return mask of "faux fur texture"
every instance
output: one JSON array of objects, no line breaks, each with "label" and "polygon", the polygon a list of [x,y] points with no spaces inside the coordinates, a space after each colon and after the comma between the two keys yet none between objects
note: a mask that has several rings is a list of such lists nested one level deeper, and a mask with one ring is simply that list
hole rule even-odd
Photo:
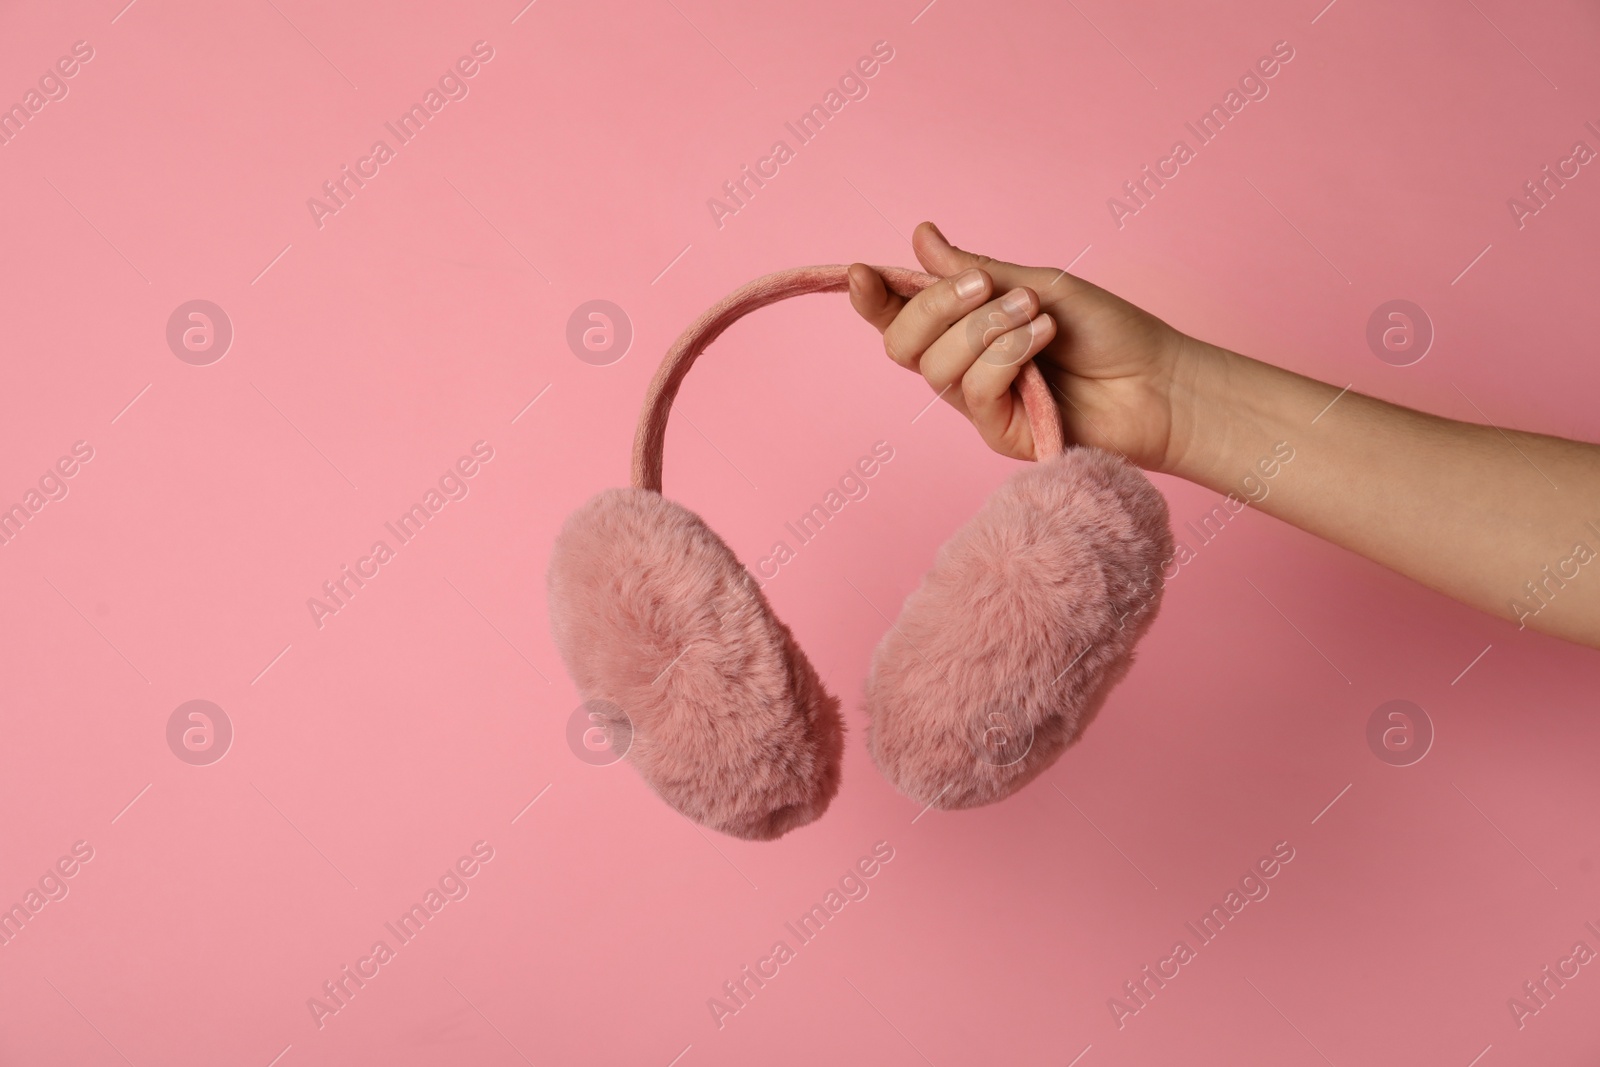
[{"label": "faux fur texture", "polygon": [[823,813],[839,788],[843,733],[838,700],[826,692],[812,667],[731,550],[699,517],[650,489],[607,489],[569,517],[555,544],[548,574],[548,593],[554,640],[584,699],[609,699],[630,717],[634,735],[627,757],[662,798],[692,820],[740,838],[766,840],[811,822]]},{"label": "faux fur texture", "polygon": [[1135,644],[1158,610],[1162,589],[1160,571],[1173,549],[1165,500],[1135,467],[1104,451],[1076,447],[1016,473],[940,551],[930,573],[906,601],[898,621],[877,648],[867,684],[868,747],[876,763],[901,792],[920,802],[947,809],[970,808],[1003,799],[1049,767],[1081,731],[1131,663]]},{"label": "faux fur texture", "polygon": [[[627,757],[666,802],[695,821],[738,837],[769,840],[821,816],[838,790],[843,737],[839,707],[733,553],[701,519],[661,495],[665,427],[679,387],[696,359],[718,335],[751,310],[794,296],[847,289],[845,265],[784,270],[752,281],[708,309],[676,340],[651,381],[635,437],[631,488],[604,491],[571,516],[556,541],[547,577],[554,640],[584,699],[609,701],[630,718],[633,739]],[[1064,446],[1059,416],[1041,372],[1030,361],[1017,380],[1041,462],[1016,474],[945,548],[875,655],[867,690],[870,751],[899,790],[922,802],[951,809],[1001,800],[1045,769],[1078,734],[1131,661],[1133,647],[1160,603],[1160,564],[1172,554],[1165,501],[1137,469],[1108,453]],[[888,287],[910,297],[938,279],[902,268],[878,267]]]}]

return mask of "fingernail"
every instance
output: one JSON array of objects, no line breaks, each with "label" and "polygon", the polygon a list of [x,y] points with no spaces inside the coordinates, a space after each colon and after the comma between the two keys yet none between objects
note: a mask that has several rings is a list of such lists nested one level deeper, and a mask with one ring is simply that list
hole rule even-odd
[{"label": "fingernail", "polygon": [[970,299],[980,294],[984,287],[984,277],[978,269],[970,269],[957,276],[954,285],[956,294],[963,299]]},{"label": "fingernail", "polygon": [[1029,309],[1030,301],[1028,293],[1024,288],[1016,288],[1004,295],[1000,302],[1001,308],[1007,312],[1014,314],[1023,314]]},{"label": "fingernail", "polygon": [[934,234],[942,241],[947,244],[949,244],[948,240],[934,222],[929,221],[928,225]]}]

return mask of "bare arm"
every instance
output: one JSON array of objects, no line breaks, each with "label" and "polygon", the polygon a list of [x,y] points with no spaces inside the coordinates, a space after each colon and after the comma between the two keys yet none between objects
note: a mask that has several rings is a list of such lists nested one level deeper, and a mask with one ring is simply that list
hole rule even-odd
[{"label": "bare arm", "polygon": [[[905,301],[887,292],[868,267],[852,268],[852,300],[860,313],[882,330],[892,359],[919,372],[975,423],[989,445],[1008,456],[1032,457],[1032,437],[1011,385],[1023,360],[1032,355],[1056,388],[1070,439],[1121,451],[1136,463],[1254,503],[1262,510],[1484,611],[1546,633],[1600,648],[1600,446],[1431,416],[1311,379],[1189,337],[1099,287],[1050,268],[1022,267],[959,251],[925,223],[912,240],[925,268],[953,279]],[[955,279],[975,269],[982,277],[982,287],[960,294]],[[1269,493],[1255,500],[1265,464],[1277,464]],[[1021,291],[1004,307],[995,294]]]},{"label": "bare arm", "polygon": [[1258,505],[1260,509],[1475,607],[1557,636],[1600,648],[1600,566],[1588,567],[1600,550],[1600,446],[1439,418],[1337,388],[1202,342],[1187,339],[1173,377],[1173,444],[1161,469],[1215,490],[1248,498],[1241,484],[1278,442],[1287,442],[1295,455]]}]

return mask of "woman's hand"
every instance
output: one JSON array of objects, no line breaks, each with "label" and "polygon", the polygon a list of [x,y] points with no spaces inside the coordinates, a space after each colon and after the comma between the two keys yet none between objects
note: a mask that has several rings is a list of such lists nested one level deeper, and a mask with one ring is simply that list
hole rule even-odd
[{"label": "woman's hand", "polygon": [[1020,266],[956,249],[931,223],[923,222],[912,235],[913,248],[924,269],[945,279],[908,300],[888,291],[875,271],[860,262],[850,268],[850,298],[855,309],[882,332],[886,351],[896,363],[921,373],[933,389],[970,419],[988,445],[1001,454],[1020,459],[1035,459],[1030,427],[1013,383],[1028,358],[1033,357],[1056,396],[1068,442],[1092,445],[1119,452],[1146,469],[1168,469],[1176,447],[1171,387],[1188,338],[1161,320],[1096,286],[1054,268]]},{"label": "woman's hand", "polygon": [[858,263],[850,268],[852,303],[881,332],[890,358],[916,371],[972,421],[990,447],[1013,458],[1035,458],[1029,423],[1011,384],[1031,354],[1056,394],[1068,440],[1118,451],[1138,465],[1184,478],[1251,505],[1505,620],[1600,648],[1600,446],[1431,416],[1336,387],[1189,337],[1129,303],[1064,271],[1016,266],[954,249],[930,223],[921,224],[912,241],[924,269],[945,279],[907,301],[887,292],[877,273]]}]

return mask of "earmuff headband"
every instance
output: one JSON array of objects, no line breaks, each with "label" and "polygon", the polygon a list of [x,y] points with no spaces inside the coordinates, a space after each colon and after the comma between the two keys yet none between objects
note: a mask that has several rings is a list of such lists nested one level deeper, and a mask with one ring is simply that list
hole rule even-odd
[{"label": "earmuff headband", "polygon": [[[847,265],[825,265],[790,269],[766,275],[734,291],[705,312],[681,334],[663,360],[647,392],[636,434],[632,464],[632,485],[660,493],[662,487],[664,438],[669,414],[680,385],[700,353],[728,327],[749,312],[791,297],[813,293],[846,291],[848,287]],[[1029,419],[1037,458],[1043,461],[1064,451],[1063,431],[1050,389],[1031,358],[1019,374],[1018,390]],[[892,291],[909,298],[941,279],[900,267],[874,267]]]}]

